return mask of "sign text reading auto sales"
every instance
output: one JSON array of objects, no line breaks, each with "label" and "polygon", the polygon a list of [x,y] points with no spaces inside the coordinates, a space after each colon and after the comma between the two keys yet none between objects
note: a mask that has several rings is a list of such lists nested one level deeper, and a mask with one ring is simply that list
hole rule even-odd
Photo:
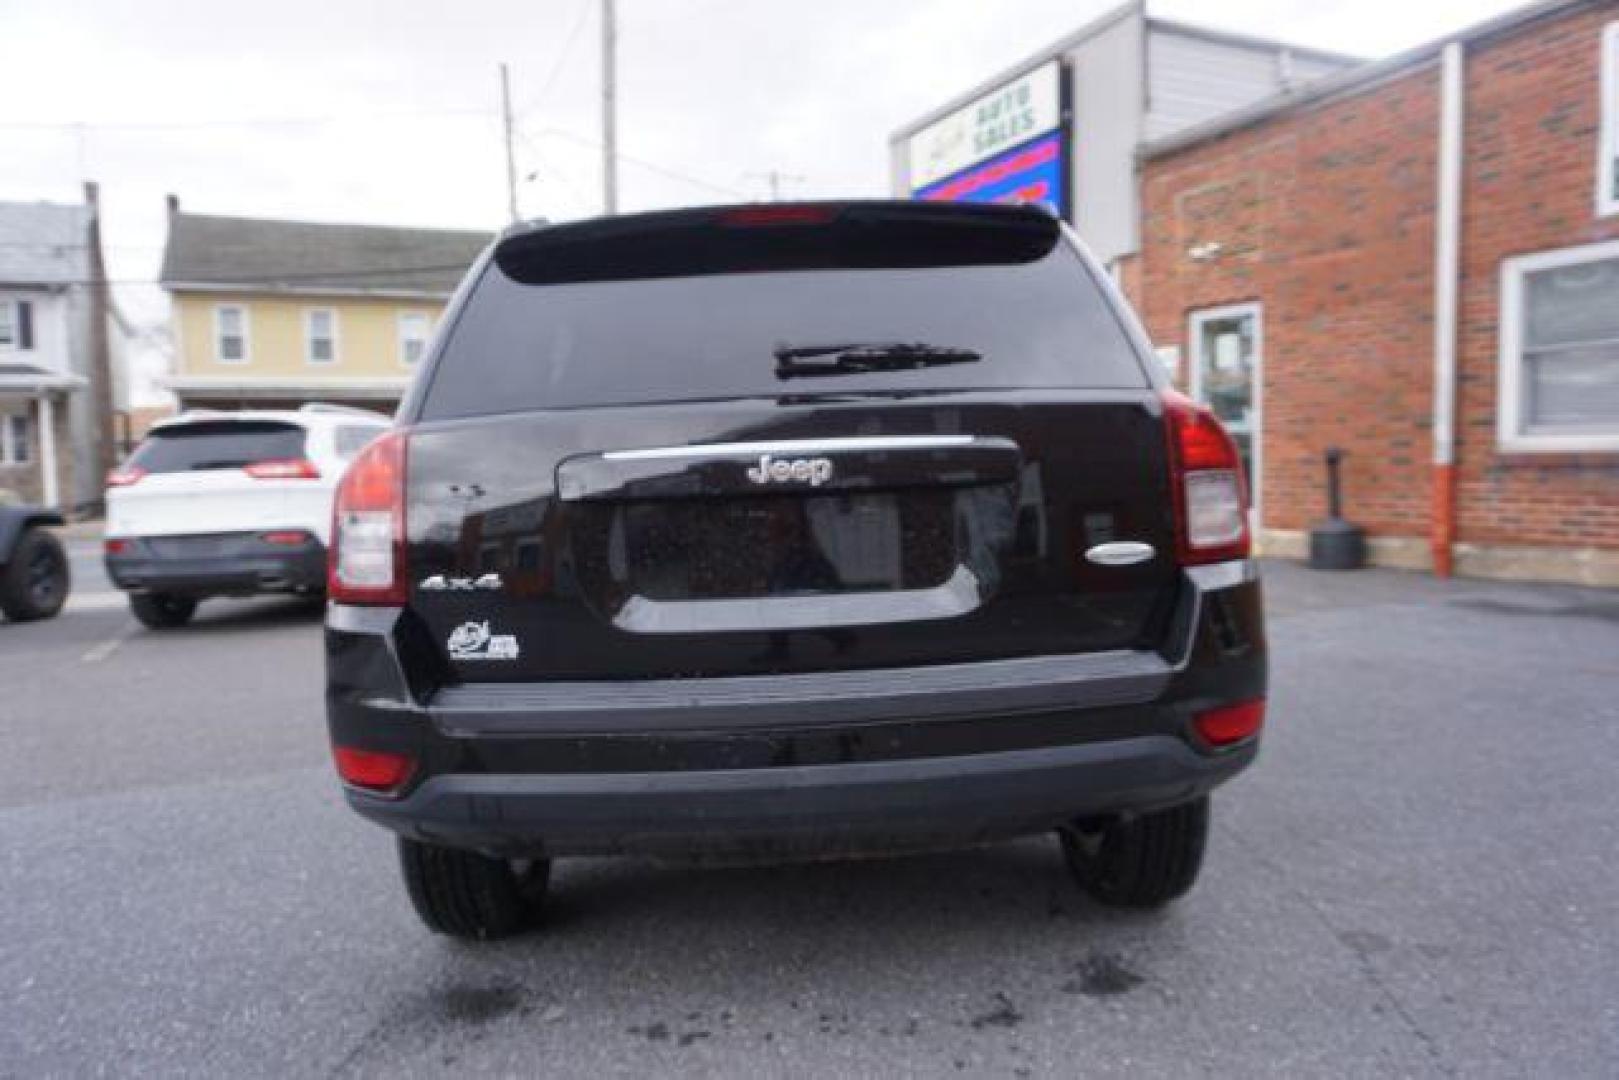
[{"label": "sign text reading auto sales", "polygon": [[1052,61],[1031,72],[980,97],[915,134],[908,143],[910,186],[914,192],[1056,127],[1060,124],[1060,69],[1057,61]]}]

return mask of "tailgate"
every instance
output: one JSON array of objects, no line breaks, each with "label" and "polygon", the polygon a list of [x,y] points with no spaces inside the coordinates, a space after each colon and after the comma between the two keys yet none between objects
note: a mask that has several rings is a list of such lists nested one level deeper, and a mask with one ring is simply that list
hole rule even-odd
[{"label": "tailgate", "polygon": [[[1161,418],[1153,395],[1114,394],[1115,400],[1044,399],[1014,402],[987,395],[946,408],[922,403],[802,411],[796,418],[767,402],[575,411],[421,429],[411,437],[409,503],[411,604],[454,681],[706,676],[857,669],[1140,648],[1157,642],[1176,581]],[[1086,556],[1101,544],[1144,544],[1143,562],[1105,565]],[[660,431],[687,437],[626,445],[626,434]],[[773,423],[734,423],[754,410]]]}]

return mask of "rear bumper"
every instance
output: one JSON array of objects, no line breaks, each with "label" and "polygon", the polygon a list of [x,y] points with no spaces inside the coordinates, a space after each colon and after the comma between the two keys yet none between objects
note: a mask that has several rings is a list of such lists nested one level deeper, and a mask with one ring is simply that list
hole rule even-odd
[{"label": "rear bumper", "polygon": [[1096,743],[945,757],[776,768],[628,773],[433,776],[400,801],[349,791],[350,804],[366,817],[419,840],[513,854],[645,854],[791,857],[797,855],[966,843],[1043,831],[1088,814],[1173,804],[1203,794],[1247,765],[1257,752],[1253,745],[1216,757],[1200,754],[1180,739],[1159,735]]},{"label": "rear bumper", "polygon": [[126,551],[105,556],[106,569],[114,584],[125,591],[179,594],[200,597],[225,595],[242,596],[266,593],[313,593],[325,588],[326,548],[312,536],[300,545],[272,545],[253,533],[237,536],[160,538],[167,541],[216,540],[228,553],[165,555],[156,550],[152,539],[131,538]]},{"label": "rear bumper", "polygon": [[749,858],[956,844],[1041,831],[1078,817],[1151,809],[1199,796],[1244,769],[1258,752],[1254,741],[1221,751],[1200,742],[1191,722],[1203,710],[1266,696],[1266,657],[1259,582],[1252,562],[1189,570],[1162,650],[1019,659],[897,670],[720,679],[437,688],[433,674],[400,658],[421,654],[412,638],[425,632],[400,610],[332,607],[328,620],[328,720],[335,744],[408,754],[418,763],[414,780],[397,798],[349,789],[353,809],[398,832],[423,840],[508,854],[709,854]]}]

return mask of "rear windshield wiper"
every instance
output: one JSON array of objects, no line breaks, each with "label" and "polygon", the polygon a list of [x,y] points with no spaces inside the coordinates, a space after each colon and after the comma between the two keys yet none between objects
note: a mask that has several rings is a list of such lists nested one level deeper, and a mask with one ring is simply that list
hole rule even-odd
[{"label": "rear windshield wiper", "polygon": [[908,370],[946,364],[974,362],[982,358],[980,353],[970,349],[917,342],[876,342],[804,345],[800,346],[779,345],[772,351],[777,361],[776,376],[781,379],[800,377],[827,376],[866,372]]}]

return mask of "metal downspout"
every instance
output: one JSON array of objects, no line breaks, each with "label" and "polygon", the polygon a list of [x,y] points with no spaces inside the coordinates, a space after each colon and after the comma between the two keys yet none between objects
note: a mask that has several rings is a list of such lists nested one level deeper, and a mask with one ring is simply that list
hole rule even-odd
[{"label": "metal downspout", "polygon": [[1457,381],[1457,345],[1464,108],[1464,59],[1462,43],[1452,41],[1442,50],[1441,61],[1434,302],[1433,483],[1430,540],[1435,575],[1448,578],[1453,573],[1453,552],[1456,530],[1455,424]]}]

